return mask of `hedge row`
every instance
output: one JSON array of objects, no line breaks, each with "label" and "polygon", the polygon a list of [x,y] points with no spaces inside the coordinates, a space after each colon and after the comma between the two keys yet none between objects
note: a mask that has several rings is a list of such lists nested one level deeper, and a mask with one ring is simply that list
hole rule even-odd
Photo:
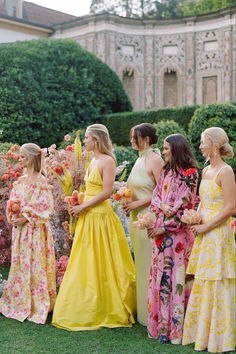
[{"label": "hedge row", "polygon": [[[192,106],[187,106],[171,108],[164,108],[148,110],[144,111],[128,112],[113,114],[108,114],[103,116],[100,121],[107,126],[113,143],[120,145],[129,145],[130,141],[129,137],[130,129],[134,126],[143,122],[148,122],[153,124],[162,121],[174,120],[176,123],[188,133],[189,125],[192,118],[196,109],[201,106],[195,105]],[[236,105],[236,102],[232,102],[233,105]]]},{"label": "hedge row", "polygon": [[186,130],[191,119],[195,111],[199,106],[195,105],[193,106],[187,106],[171,108],[164,108],[148,110],[145,111],[127,112],[115,114],[109,114],[102,117],[102,121],[107,127],[109,131],[111,136],[112,142],[121,145],[129,145],[129,135],[130,129],[134,126],[143,122],[156,123],[162,121],[173,120],[177,122],[180,126]]}]

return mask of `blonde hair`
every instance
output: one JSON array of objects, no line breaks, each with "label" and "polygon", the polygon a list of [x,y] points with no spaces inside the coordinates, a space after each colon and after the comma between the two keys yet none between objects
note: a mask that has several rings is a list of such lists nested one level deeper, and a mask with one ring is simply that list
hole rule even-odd
[{"label": "blonde hair", "polygon": [[95,124],[88,126],[87,130],[90,135],[97,140],[98,148],[99,151],[104,154],[111,156],[114,160],[116,163],[116,158],[112,151],[112,145],[107,128],[102,124]]},{"label": "blonde hair", "polygon": [[37,145],[33,143],[25,143],[27,144],[23,144],[20,149],[26,155],[28,159],[28,167],[33,169],[36,172],[41,172],[42,164],[42,155],[41,148]]},{"label": "blonde hair", "polygon": [[211,128],[207,128],[202,134],[203,136],[206,135],[211,141],[214,144],[219,148],[219,150],[221,157],[233,157],[234,155],[233,149],[231,145],[229,143],[229,139],[226,133],[222,128],[218,127],[209,127]]}]

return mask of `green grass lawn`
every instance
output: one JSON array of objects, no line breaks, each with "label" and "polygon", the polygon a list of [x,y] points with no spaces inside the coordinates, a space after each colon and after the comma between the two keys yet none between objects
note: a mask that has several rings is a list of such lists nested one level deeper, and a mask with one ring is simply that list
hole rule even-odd
[{"label": "green grass lawn", "polygon": [[[185,346],[179,346],[168,344],[161,344],[155,340],[147,338],[146,328],[136,323],[132,328],[100,329],[101,330],[73,332],[57,329],[51,325],[51,314],[48,318],[46,325],[37,325],[28,321],[21,323],[15,320],[5,318],[4,316],[0,315],[0,354],[11,353],[9,354],[44,353],[60,353],[65,354],[82,353],[138,353],[142,354],[157,353],[167,354],[174,353],[198,353],[193,350],[193,345]],[[7,270],[0,268],[0,272],[4,274],[4,278],[7,274]]]}]

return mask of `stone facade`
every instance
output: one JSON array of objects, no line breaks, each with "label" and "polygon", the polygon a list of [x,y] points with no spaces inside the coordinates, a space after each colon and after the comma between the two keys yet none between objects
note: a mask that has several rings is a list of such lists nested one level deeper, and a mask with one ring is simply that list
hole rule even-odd
[{"label": "stone facade", "polygon": [[192,18],[186,18],[179,20],[163,20],[159,21],[131,19],[108,14],[85,16],[64,24],[54,27],[53,38],[68,38],[73,39],[86,49],[93,53],[110,66],[118,75],[122,81],[135,110],[149,109],[155,107],[191,105],[195,104],[210,103],[216,101],[236,101],[236,6],[230,9]]}]

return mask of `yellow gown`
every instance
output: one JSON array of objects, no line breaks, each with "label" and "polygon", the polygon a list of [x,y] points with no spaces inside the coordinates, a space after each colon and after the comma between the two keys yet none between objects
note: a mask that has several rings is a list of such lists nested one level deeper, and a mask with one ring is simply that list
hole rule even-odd
[{"label": "yellow gown", "polygon": [[[52,324],[57,327],[71,331],[90,330],[106,327],[112,328],[117,327],[131,327],[134,322],[133,314],[136,310],[135,281],[135,271],[133,262],[125,234],[119,218],[113,211],[111,207],[110,200],[108,199],[93,207],[87,209],[81,213],[77,223],[73,244],[69,261],[58,295],[55,306],[53,315]],[[102,191],[103,183],[97,165],[88,176],[88,169],[85,177],[86,187],[86,200],[89,200]]]},{"label": "yellow gown", "polygon": [[[195,350],[201,351],[207,348],[209,352],[218,353],[228,351],[234,351],[236,343],[236,271],[235,247],[234,234],[229,225],[231,217],[226,222],[206,233],[198,235],[195,240],[187,269],[187,273],[196,275],[187,308],[184,325],[183,340],[183,345],[195,342]],[[213,180],[202,179],[200,187],[201,209],[203,224],[210,220],[222,210],[224,203],[222,189],[215,181],[219,171]]]},{"label": "yellow gown", "polygon": [[[150,268],[152,253],[152,241],[148,238],[146,229],[142,230],[138,229],[133,226],[133,221],[137,221],[137,214],[139,213],[146,214],[148,211],[148,207],[142,207],[130,212],[130,235],[134,251],[136,275],[137,306],[137,319],[139,323],[145,326],[147,325],[148,309],[147,299],[148,297],[148,287]],[[139,152],[139,156],[131,172],[127,181],[127,187],[133,191],[133,200],[137,200],[144,199],[152,195],[155,185],[151,178],[147,173],[145,164],[146,156],[154,150],[151,148]]]}]

